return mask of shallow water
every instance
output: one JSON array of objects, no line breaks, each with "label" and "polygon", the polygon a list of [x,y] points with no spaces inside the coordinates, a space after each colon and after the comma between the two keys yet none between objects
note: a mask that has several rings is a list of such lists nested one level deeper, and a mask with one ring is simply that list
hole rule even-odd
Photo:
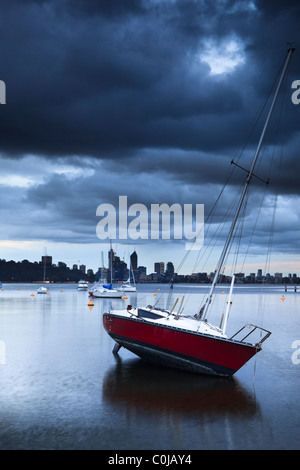
[{"label": "shallow water", "polygon": [[[263,304],[259,286],[237,286],[228,325],[228,334],[232,334],[247,322],[256,323],[273,332],[263,346],[263,350],[230,379],[208,377],[152,366],[122,348],[117,359],[112,353],[114,343],[102,327],[102,315],[112,304],[117,308],[129,304],[142,306],[158,302],[163,307],[185,294],[187,305],[184,315],[198,312],[207,286],[175,285],[170,299],[167,285],[138,285],[138,294],[130,293],[127,300],[94,299],[94,308],[88,308],[88,292],[77,292],[75,285],[49,285],[49,295],[37,295],[35,285],[4,285],[0,297],[0,449],[60,449],[141,450],[256,449],[299,449],[300,408],[299,403],[300,377],[300,351],[300,292],[284,292],[284,286],[268,286]],[[219,287],[210,321],[218,324],[227,299],[228,286]]]}]

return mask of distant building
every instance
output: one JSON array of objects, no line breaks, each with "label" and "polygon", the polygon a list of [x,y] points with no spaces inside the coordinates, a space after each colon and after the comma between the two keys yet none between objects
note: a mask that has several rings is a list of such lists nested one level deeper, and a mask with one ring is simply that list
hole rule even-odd
[{"label": "distant building", "polygon": [[154,272],[158,274],[163,275],[164,273],[164,266],[165,268],[164,262],[156,262],[154,265]]},{"label": "distant building", "polygon": [[136,251],[135,251],[130,255],[130,259],[131,269],[136,270],[137,270],[138,264],[138,257]]},{"label": "distant building", "polygon": [[206,272],[201,272],[203,273],[199,273],[198,272],[197,277],[198,282],[205,283],[203,282],[208,282],[208,277]]},{"label": "distant building", "polygon": [[141,282],[148,280],[147,279],[147,272],[146,267],[142,266],[139,266],[137,270],[137,279],[135,279]]},{"label": "distant building", "polygon": [[125,262],[120,260],[120,257],[116,256],[115,252],[111,249],[108,253],[108,257],[109,269],[112,269],[112,279],[115,281],[123,281],[127,279],[129,275],[129,271]]},{"label": "distant building", "polygon": [[159,274],[155,272],[150,274],[147,277],[147,279],[148,281],[157,282],[159,281]]},{"label": "distant building", "polygon": [[166,268],[166,275],[171,276],[174,274],[174,266],[172,262],[168,262]]},{"label": "distant building", "polygon": [[95,278],[98,280],[105,280],[105,282],[109,280],[108,278],[109,274],[109,270],[108,269],[104,267],[100,267],[97,272],[96,274],[95,272]]},{"label": "distant building", "polygon": [[135,280],[138,281],[145,281],[146,279],[147,274],[147,270],[145,266],[139,266],[135,272]]},{"label": "distant building", "polygon": [[80,265],[79,268],[79,269],[84,275],[86,272],[86,265]]},{"label": "distant building", "polygon": [[244,278],[245,277],[245,273],[236,273],[234,274],[236,278]]},{"label": "distant building", "polygon": [[42,256],[41,259],[42,264],[46,263],[44,264],[48,265],[52,265],[52,256]]}]

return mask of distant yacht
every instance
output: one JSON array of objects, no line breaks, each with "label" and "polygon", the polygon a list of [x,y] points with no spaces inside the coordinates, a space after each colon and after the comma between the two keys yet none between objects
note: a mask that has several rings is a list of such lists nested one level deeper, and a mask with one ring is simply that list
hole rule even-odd
[{"label": "distant yacht", "polygon": [[82,280],[79,280],[77,287],[78,290],[87,290],[88,288],[88,283],[87,285],[86,281]]},{"label": "distant yacht", "polygon": [[48,289],[45,287],[43,286],[39,288],[38,287],[37,292],[39,294],[46,294],[48,293]]},{"label": "distant yacht", "polygon": [[[137,292],[136,285],[135,287],[134,273],[133,276],[133,284],[131,284],[130,279],[130,273],[129,276],[128,280],[123,283],[120,287],[117,287],[117,290],[121,292]],[[132,272],[133,274],[133,271]]]},{"label": "distant yacht", "polygon": [[124,282],[121,286],[117,288],[118,291],[123,292],[137,292],[137,290],[135,286],[130,284],[130,280],[128,278],[128,280]]},{"label": "distant yacht", "polygon": [[110,284],[107,284],[106,279],[103,279],[90,290],[89,295],[93,297],[100,298],[122,298],[123,296],[123,292],[113,288],[112,283],[112,254],[111,252],[110,262],[110,266],[111,280]]},{"label": "distant yacht", "polygon": [[112,284],[98,284],[100,285],[96,287],[91,290],[90,294],[92,297],[101,298],[122,298],[123,296],[123,292],[117,290],[112,287]]},{"label": "distant yacht", "polygon": [[43,282],[43,286],[38,288],[37,291],[38,294],[47,294],[48,292],[48,290],[45,286],[46,276],[46,255],[44,258],[44,267]]}]

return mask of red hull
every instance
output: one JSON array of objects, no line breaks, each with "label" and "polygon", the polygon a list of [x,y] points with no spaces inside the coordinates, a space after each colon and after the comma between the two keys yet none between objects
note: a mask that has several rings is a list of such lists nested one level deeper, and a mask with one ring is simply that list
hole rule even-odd
[{"label": "red hull", "polygon": [[103,317],[104,328],[117,343],[141,357],[156,362],[173,367],[195,371],[196,372],[226,376],[231,376],[238,370],[261,349],[251,344],[204,334],[195,333],[177,328],[161,326],[139,319],[127,318],[113,314],[105,313]]}]

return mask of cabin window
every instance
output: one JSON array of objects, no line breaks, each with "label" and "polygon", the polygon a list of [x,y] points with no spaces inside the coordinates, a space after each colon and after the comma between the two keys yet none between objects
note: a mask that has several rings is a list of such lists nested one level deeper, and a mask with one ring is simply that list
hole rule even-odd
[{"label": "cabin window", "polygon": [[159,318],[163,318],[163,315],[162,315],[155,313],[152,311],[141,309],[139,307],[138,312],[138,317],[148,318],[155,319]]}]

